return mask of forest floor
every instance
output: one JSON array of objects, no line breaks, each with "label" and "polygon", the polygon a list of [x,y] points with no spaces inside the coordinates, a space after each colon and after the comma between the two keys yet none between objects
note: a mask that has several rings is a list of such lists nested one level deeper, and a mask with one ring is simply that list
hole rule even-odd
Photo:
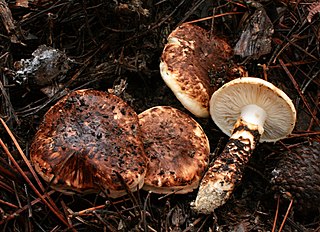
[{"label": "forest floor", "polygon": [[[319,5],[303,0],[254,1],[222,0],[215,1],[203,0],[119,0],[69,1],[65,0],[51,1],[30,1],[26,0],[8,1],[0,0],[0,102],[0,115],[3,120],[0,129],[1,146],[0,155],[0,224],[3,231],[185,231],[320,231],[320,213],[298,211],[294,202],[287,216],[286,214],[290,201],[272,189],[271,172],[281,157],[281,153],[291,147],[313,139],[319,140],[320,62],[320,30]],[[39,184],[33,175],[28,156],[30,143],[44,114],[54,103],[68,92],[76,89],[89,88],[105,91],[113,89],[138,113],[157,105],[170,105],[188,113],[165,84],[159,73],[160,57],[169,33],[183,23],[196,20],[196,24],[225,39],[234,49],[242,34],[256,29],[259,34],[256,38],[250,37],[255,43],[251,52],[242,47],[232,58],[234,63],[241,64],[250,75],[268,80],[286,92],[293,101],[298,113],[298,120],[292,136],[274,144],[260,143],[244,172],[243,180],[227,203],[210,215],[196,214],[189,205],[195,199],[196,191],[185,195],[158,195],[140,190],[132,195],[116,199],[107,199],[97,195],[81,195],[67,196]],[[61,50],[69,58],[64,70],[59,70],[61,75],[46,79],[35,79],[31,72],[18,75],[17,70],[23,65],[17,61],[32,59],[32,53],[41,45]],[[194,118],[200,123],[210,140],[212,159],[222,150],[228,139],[210,119]],[[258,43],[267,38],[271,44]],[[48,89],[53,94],[45,94],[44,88]],[[273,34],[265,32],[271,27]],[[257,17],[257,12],[262,12],[262,16]],[[285,225],[280,225],[285,218]]]}]

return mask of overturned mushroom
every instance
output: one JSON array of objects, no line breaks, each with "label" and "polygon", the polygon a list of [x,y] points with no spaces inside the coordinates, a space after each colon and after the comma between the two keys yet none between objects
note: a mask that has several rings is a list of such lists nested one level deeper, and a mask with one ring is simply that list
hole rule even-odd
[{"label": "overturned mushroom", "polygon": [[165,82],[185,108],[198,117],[209,117],[209,101],[212,94],[215,90],[216,81],[221,83],[228,77],[235,77],[240,69],[232,64],[230,60],[232,53],[232,49],[225,40],[209,33],[204,29],[193,24],[184,23],[173,31],[168,37],[168,42],[165,46],[161,57],[160,68],[160,72],[162,77]]},{"label": "overturned mushroom", "polygon": [[258,141],[263,141],[274,142],[285,137],[292,132],[296,119],[296,111],[289,97],[282,91],[270,83],[261,79],[257,78],[246,77],[233,80],[223,86],[212,95],[210,102],[210,113],[213,120],[222,131],[231,137],[222,153],[215,161],[206,174],[201,182],[199,190],[194,206],[195,210],[202,213],[209,213],[226,202],[229,198],[235,187],[240,181],[242,177],[242,170],[247,163]]},{"label": "overturned mushroom", "polygon": [[180,194],[190,192],[197,188],[202,177],[206,169],[210,150],[208,138],[199,124],[188,115],[177,109],[167,106],[158,106],[149,109],[139,114],[139,120],[146,153],[150,160],[148,170],[145,179],[145,184],[142,188],[156,193],[163,194],[174,192]]},{"label": "overturned mushroom", "polygon": [[36,170],[43,179],[51,184],[53,188],[66,193],[79,192],[79,193],[96,192],[103,189],[111,197],[118,197],[126,194],[126,184],[132,192],[142,187],[147,165],[147,158],[144,151],[137,115],[133,109],[117,96],[100,91],[90,90],[79,90],[70,93],[54,105],[45,115],[31,146],[30,155]]}]

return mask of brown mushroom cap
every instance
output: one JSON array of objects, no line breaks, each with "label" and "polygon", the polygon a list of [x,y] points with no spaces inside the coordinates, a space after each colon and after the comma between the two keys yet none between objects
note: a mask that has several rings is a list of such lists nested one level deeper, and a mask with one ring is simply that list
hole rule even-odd
[{"label": "brown mushroom cap", "polygon": [[200,181],[207,167],[210,149],[208,139],[202,128],[193,118],[179,110],[168,106],[158,106],[149,109],[139,114],[139,121],[142,133],[142,137],[146,153],[150,160],[149,167],[145,179],[145,183],[143,189],[162,194],[174,192],[181,194],[189,192],[198,187]]},{"label": "brown mushroom cap", "polygon": [[65,192],[73,191],[82,193],[89,192],[96,192],[102,189],[111,197],[118,197],[127,193],[118,175],[122,177],[125,184],[134,192],[138,187],[142,187],[147,165],[147,158],[144,151],[137,115],[134,110],[121,99],[114,95],[99,91],[91,90],[79,90],[70,93],[58,102],[46,113],[37,133],[31,146],[30,155],[36,170],[45,181],[51,182],[52,186],[58,190]]},{"label": "brown mushroom cap", "polygon": [[168,37],[168,42],[165,46],[161,57],[160,68],[160,72],[162,77],[165,82],[185,108],[198,117],[209,117],[209,101],[214,89],[211,82],[220,72],[224,72],[232,53],[232,50],[225,40],[209,34],[206,30],[193,24],[184,23],[173,31]]}]

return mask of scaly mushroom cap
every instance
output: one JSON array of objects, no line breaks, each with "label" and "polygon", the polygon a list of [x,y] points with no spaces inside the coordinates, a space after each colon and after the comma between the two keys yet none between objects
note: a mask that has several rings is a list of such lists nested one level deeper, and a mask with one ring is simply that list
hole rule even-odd
[{"label": "scaly mushroom cap", "polygon": [[142,187],[147,165],[147,160],[140,137],[141,135],[137,116],[133,109],[117,96],[100,91],[90,90],[79,90],[70,93],[58,102],[46,113],[37,133],[31,146],[30,153],[31,158],[36,170],[45,181],[50,182],[54,188],[63,192],[73,191],[82,193],[103,190],[111,197],[118,197],[127,193],[118,175],[121,176],[125,184],[133,191]]},{"label": "scaly mushroom cap", "polygon": [[193,118],[177,109],[167,106],[158,106],[149,109],[139,114],[139,121],[142,133],[142,138],[146,153],[150,160],[149,167],[145,179],[145,183],[143,189],[162,194],[174,192],[181,194],[189,192],[198,187],[200,181],[207,167],[210,149],[208,139],[202,128]]},{"label": "scaly mushroom cap", "polygon": [[168,42],[165,46],[161,57],[160,68],[160,72],[163,79],[167,85],[173,92],[182,105],[197,117],[209,117],[209,100],[214,90],[212,82],[220,73],[224,73],[227,65],[232,53],[231,47],[222,39],[211,35],[205,30],[193,24],[184,23],[173,31],[168,38]]},{"label": "scaly mushroom cap", "polygon": [[212,96],[210,102],[210,115],[217,126],[226,134],[230,136],[234,126],[241,113],[241,109],[245,106],[252,104],[254,104],[262,108],[266,113],[266,119],[263,127],[264,131],[261,136],[260,141],[274,142],[285,137],[292,132],[296,121],[296,110],[290,98],[281,90],[276,87],[272,84],[262,79],[250,77],[245,77],[241,78],[235,79],[227,83],[215,92]]}]

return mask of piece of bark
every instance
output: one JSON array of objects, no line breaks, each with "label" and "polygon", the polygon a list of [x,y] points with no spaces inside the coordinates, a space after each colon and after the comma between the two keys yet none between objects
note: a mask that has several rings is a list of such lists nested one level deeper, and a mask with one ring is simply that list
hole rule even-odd
[{"label": "piece of bark", "polygon": [[22,33],[21,35],[20,31],[16,25],[14,20],[12,16],[11,10],[9,9],[8,5],[4,0],[0,0],[0,17],[2,24],[4,27],[12,43],[21,43],[20,39],[22,38]]},{"label": "piece of bark", "polygon": [[246,24],[243,29],[240,38],[236,44],[234,50],[234,54],[243,57],[249,57],[253,59],[257,59],[262,56],[266,54],[270,53],[271,49],[272,36],[274,32],[273,25],[266,12],[262,7],[258,7],[250,18],[246,22]]}]

